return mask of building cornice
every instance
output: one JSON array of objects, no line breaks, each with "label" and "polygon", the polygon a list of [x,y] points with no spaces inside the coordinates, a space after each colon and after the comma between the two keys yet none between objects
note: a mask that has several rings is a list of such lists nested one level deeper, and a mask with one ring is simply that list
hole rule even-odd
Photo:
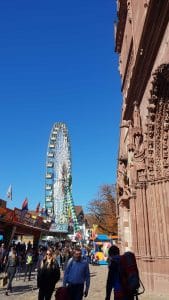
[{"label": "building cornice", "polygon": [[169,21],[169,0],[162,0],[158,1],[154,0],[150,0],[147,13],[142,35],[137,53],[135,64],[132,74],[132,76],[126,99],[126,107],[124,112],[123,119],[127,120],[131,118],[134,106],[133,103],[137,102],[139,106],[145,91],[146,86],[151,74],[155,60],[159,50],[160,45],[168,23]]},{"label": "building cornice", "polygon": [[119,2],[118,19],[118,23],[116,25],[115,44],[115,51],[120,54],[121,50],[123,39],[125,27],[127,15],[127,1],[125,0],[120,0]]}]

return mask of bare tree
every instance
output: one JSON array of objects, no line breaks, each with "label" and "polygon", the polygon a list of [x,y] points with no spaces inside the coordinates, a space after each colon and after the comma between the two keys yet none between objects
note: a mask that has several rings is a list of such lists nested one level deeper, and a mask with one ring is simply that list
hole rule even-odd
[{"label": "bare tree", "polygon": [[116,209],[116,205],[115,201],[116,197],[115,190],[115,186],[113,185],[103,185],[99,188],[98,197],[90,202],[89,201],[89,205],[88,209],[89,213],[93,219],[93,222],[98,225],[98,230],[99,232],[103,232],[109,234],[116,234],[117,232],[117,226]]}]

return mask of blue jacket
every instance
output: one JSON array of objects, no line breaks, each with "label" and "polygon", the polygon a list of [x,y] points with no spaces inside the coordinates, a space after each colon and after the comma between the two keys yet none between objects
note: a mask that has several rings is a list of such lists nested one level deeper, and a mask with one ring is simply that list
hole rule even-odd
[{"label": "blue jacket", "polygon": [[87,261],[83,259],[82,259],[79,261],[77,261],[72,258],[70,258],[68,262],[67,266],[65,270],[63,281],[63,286],[74,284],[86,284],[86,290],[88,290],[90,285],[90,276],[89,265]]}]

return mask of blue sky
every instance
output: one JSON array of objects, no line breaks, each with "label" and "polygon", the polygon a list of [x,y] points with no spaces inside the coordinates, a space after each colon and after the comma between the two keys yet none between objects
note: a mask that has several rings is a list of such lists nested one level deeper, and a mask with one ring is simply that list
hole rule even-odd
[{"label": "blue sky", "polygon": [[121,106],[120,77],[118,71],[118,58],[114,51],[114,31],[113,24],[116,19],[116,1],[110,0],[105,1],[101,0],[84,1],[75,0],[71,1],[43,0],[6,0],[0,2],[0,34],[1,38],[0,57],[0,138],[1,145],[0,154],[0,199],[6,199],[6,193],[10,183],[13,188],[13,201],[7,203],[10,208],[16,207],[20,208],[25,197],[28,197],[29,209],[34,209],[39,201],[43,204],[44,198],[45,166],[47,147],[50,132],[55,122],[65,122],[68,128],[71,142],[72,158],[73,197],[76,205],[82,205],[85,210],[87,205],[97,194],[100,185],[114,183],[116,179],[116,172]]}]

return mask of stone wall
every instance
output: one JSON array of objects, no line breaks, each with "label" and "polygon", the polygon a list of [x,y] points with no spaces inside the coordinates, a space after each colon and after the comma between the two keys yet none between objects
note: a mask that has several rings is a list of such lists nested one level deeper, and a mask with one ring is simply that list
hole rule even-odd
[{"label": "stone wall", "polygon": [[169,294],[169,174],[169,1],[165,0],[158,1],[154,0],[146,1],[129,1],[119,0],[118,20],[116,38],[116,50],[119,54],[119,68],[122,81],[123,103],[118,170],[117,183],[119,240],[122,251],[130,250],[134,251],[137,257],[142,278],[147,290],[154,293],[158,293]]}]

